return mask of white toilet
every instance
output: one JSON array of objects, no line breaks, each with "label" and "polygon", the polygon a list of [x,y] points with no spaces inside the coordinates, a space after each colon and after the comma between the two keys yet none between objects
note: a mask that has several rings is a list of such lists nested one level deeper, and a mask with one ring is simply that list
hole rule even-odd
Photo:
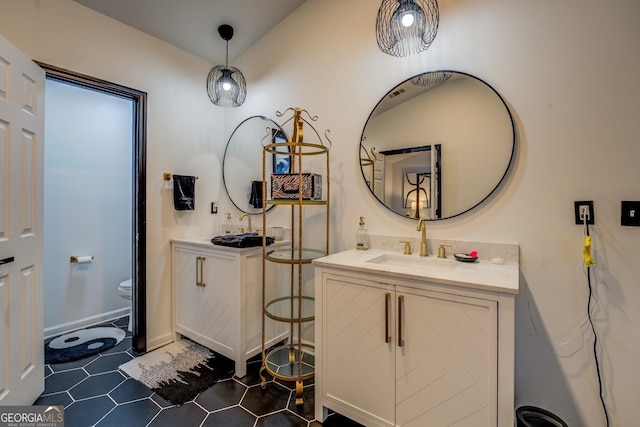
[{"label": "white toilet", "polygon": [[[128,279],[120,283],[118,289],[119,295],[123,298],[132,301],[132,280]],[[130,313],[129,320],[128,329],[131,333],[132,329],[132,313]]]}]

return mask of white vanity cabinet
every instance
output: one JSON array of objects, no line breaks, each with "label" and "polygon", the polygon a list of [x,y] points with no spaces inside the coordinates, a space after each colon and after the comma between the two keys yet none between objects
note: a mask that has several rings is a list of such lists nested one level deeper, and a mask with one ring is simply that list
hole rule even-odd
[{"label": "white vanity cabinet", "polygon": [[[179,334],[235,361],[235,374],[240,377],[246,375],[246,363],[247,359],[261,352],[262,320],[262,247],[246,248],[236,248],[215,246],[207,239],[181,239],[172,241],[172,295],[173,327],[176,340]],[[273,344],[286,338],[287,329],[273,322],[266,322],[265,327],[267,344]],[[274,268],[266,273],[276,277],[280,273]]]},{"label": "white vanity cabinet", "polygon": [[415,277],[410,274],[398,275],[361,268],[349,269],[348,254],[336,265],[324,258],[316,261],[316,419],[323,420],[331,409],[367,426],[491,426],[512,427],[514,406],[513,393],[513,310],[514,294],[484,289],[467,288]]}]

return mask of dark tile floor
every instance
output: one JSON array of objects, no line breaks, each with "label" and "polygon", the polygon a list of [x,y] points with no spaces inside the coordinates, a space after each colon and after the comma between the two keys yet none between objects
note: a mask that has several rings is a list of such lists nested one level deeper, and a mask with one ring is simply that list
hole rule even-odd
[{"label": "dark tile floor", "polygon": [[[131,348],[131,335],[127,331],[127,336],[118,346],[97,355],[74,362],[45,366],[45,390],[35,403],[39,405],[63,405],[65,409],[65,427],[105,426],[132,427],[151,426],[214,427],[359,427],[360,425],[337,414],[330,415],[323,425],[314,419],[314,389],[312,383],[304,387],[304,404],[299,407],[294,404],[296,384],[271,380],[265,389],[261,389],[259,375],[260,361],[257,357],[248,363],[247,375],[243,378],[231,377],[223,379],[191,401],[179,406],[174,406],[117,368],[134,357]],[[107,325],[119,327],[126,331],[129,318],[122,318]]]}]

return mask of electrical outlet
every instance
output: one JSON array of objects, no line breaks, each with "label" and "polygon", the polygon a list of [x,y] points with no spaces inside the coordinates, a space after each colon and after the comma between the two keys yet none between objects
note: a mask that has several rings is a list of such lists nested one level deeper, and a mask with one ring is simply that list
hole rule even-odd
[{"label": "electrical outlet", "polygon": [[640,201],[621,201],[621,226],[640,226]]},{"label": "electrical outlet", "polygon": [[595,224],[595,217],[594,212],[593,201],[575,201],[574,204],[575,224],[582,225],[585,223],[585,216],[586,218],[586,223],[590,225]]}]

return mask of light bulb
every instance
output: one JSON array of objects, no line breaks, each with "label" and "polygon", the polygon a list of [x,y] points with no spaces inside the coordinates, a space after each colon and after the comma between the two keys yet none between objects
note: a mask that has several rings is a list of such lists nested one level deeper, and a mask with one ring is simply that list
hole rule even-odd
[{"label": "light bulb", "polygon": [[404,27],[409,27],[413,25],[415,21],[415,19],[413,13],[407,12],[409,13],[404,13],[401,17],[401,22]]},{"label": "light bulb", "polygon": [[224,91],[228,91],[231,90],[232,86],[229,82],[224,82],[222,85],[222,87]]}]

